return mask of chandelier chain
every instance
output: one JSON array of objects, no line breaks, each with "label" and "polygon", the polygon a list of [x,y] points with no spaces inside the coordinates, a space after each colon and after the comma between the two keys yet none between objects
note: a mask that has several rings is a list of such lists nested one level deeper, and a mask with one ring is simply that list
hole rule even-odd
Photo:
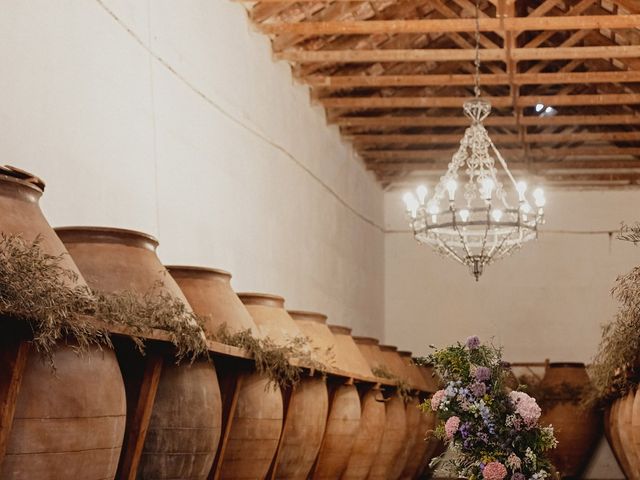
[{"label": "chandelier chain", "polygon": [[480,48],[480,24],[479,20],[480,14],[480,0],[476,0],[475,23],[475,62],[474,89],[475,97],[478,98],[481,96],[480,81],[480,53],[479,55]]}]

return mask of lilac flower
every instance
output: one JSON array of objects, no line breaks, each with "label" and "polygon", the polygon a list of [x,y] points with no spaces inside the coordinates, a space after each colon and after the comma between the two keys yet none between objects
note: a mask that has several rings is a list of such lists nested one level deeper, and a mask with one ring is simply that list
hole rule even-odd
[{"label": "lilac flower", "polygon": [[526,479],[525,475],[519,472],[517,472],[512,475],[511,480],[526,480]]},{"label": "lilac flower", "polygon": [[477,381],[481,382],[489,380],[491,376],[491,371],[489,368],[480,366],[476,368],[475,373],[475,377]]},{"label": "lilac flower", "polygon": [[480,382],[475,382],[470,386],[470,390],[473,395],[478,398],[479,398],[485,395],[487,391],[486,385],[484,383]]},{"label": "lilac flower", "polygon": [[466,347],[470,350],[474,350],[480,346],[480,341],[479,337],[474,335],[467,338],[465,343]]}]

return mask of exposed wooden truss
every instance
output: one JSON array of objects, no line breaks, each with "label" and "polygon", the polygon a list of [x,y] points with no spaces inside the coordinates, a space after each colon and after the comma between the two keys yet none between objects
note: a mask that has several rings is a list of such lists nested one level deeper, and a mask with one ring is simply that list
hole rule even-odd
[{"label": "exposed wooden truss", "polygon": [[[271,37],[275,59],[290,62],[295,79],[311,88],[312,101],[326,108],[328,122],[339,127],[344,137],[384,185],[402,185],[440,174],[453,153],[469,121],[462,116],[461,105],[473,95],[475,0],[235,0],[246,3],[256,29]],[[640,0],[480,0],[481,83],[484,97],[491,101],[494,112],[485,123],[492,138],[514,168],[553,183],[596,185],[637,184],[640,178]]]}]

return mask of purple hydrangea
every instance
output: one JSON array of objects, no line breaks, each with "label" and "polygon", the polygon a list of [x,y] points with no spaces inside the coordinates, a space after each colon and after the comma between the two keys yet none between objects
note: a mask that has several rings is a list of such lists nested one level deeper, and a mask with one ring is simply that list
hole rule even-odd
[{"label": "purple hydrangea", "polygon": [[526,479],[525,475],[519,472],[517,472],[512,475],[511,480],[526,480]]},{"label": "purple hydrangea", "polygon": [[489,380],[491,376],[491,371],[489,368],[480,366],[475,371],[475,377],[478,382],[483,382]]},{"label": "purple hydrangea", "polygon": [[480,341],[479,337],[474,335],[467,338],[465,344],[468,349],[471,350],[478,348],[480,345]]},{"label": "purple hydrangea", "polygon": [[485,384],[481,382],[475,382],[470,386],[470,390],[473,395],[478,398],[479,398],[485,395],[487,391],[487,388]]}]

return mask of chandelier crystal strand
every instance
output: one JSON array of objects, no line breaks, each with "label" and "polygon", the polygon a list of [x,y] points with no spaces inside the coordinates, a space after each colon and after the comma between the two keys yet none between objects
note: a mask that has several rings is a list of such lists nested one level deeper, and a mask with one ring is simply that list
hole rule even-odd
[{"label": "chandelier crystal strand", "polygon": [[[481,98],[479,49],[480,45],[479,15],[480,11],[479,0],[476,0],[475,63],[475,73],[474,98],[464,103],[463,112],[470,120],[470,125],[466,130],[458,148],[436,186],[430,199],[426,186],[419,186],[415,193],[405,193],[404,199],[413,234],[417,241],[431,246],[439,253],[468,266],[477,281],[482,274],[484,267],[518,249],[526,242],[537,238],[538,227],[544,222],[544,208],[546,201],[543,190],[539,187],[533,191],[534,209],[527,198],[527,184],[523,181],[516,181],[506,162],[489,136],[483,122],[491,113],[491,104]],[[508,189],[502,184],[498,166],[506,178]],[[461,180],[466,178],[462,195],[457,195]]]}]

